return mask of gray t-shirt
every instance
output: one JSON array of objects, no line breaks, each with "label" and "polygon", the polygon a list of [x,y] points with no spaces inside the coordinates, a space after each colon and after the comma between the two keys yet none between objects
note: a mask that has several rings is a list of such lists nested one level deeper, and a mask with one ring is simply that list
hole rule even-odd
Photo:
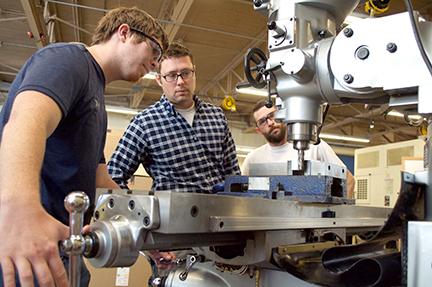
[{"label": "gray t-shirt", "polygon": [[104,101],[105,78],[102,69],[88,51],[84,45],[59,43],[50,45],[37,51],[25,64],[12,83],[8,98],[0,114],[0,138],[8,121],[13,103],[17,95],[21,92],[31,90],[40,92],[55,100],[62,112],[62,118],[58,126],[46,142],[46,149],[41,172],[41,185],[40,189],[42,203],[46,210],[57,219],[66,224],[68,223],[68,214],[64,207],[63,201],[66,195],[73,191],[83,191],[87,193],[93,204],[95,193],[95,177],[98,164],[104,162],[103,151],[105,142],[107,123]]}]

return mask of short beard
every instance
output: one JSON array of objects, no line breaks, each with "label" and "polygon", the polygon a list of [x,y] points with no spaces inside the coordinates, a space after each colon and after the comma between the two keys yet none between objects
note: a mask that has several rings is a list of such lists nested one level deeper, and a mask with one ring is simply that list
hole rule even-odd
[{"label": "short beard", "polygon": [[[269,133],[265,134],[263,134],[269,143],[275,144],[279,144],[280,143],[284,140],[286,136],[286,132],[287,128],[285,124],[282,124],[278,127],[276,127],[269,131]],[[279,130],[279,133],[275,134],[272,134],[272,131],[276,128],[280,129]]]}]

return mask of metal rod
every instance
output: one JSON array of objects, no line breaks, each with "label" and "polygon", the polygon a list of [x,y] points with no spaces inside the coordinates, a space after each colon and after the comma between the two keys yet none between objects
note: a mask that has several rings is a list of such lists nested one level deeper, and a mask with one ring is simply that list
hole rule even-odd
[{"label": "metal rod", "polygon": [[[75,41],[80,42],[81,42],[81,37],[79,29],[76,28],[80,26],[79,15],[78,8],[76,5],[72,7],[73,23],[76,26],[74,30]],[[74,2],[72,3],[77,4],[77,1],[75,0],[72,1]]]},{"label": "metal rod", "polygon": [[203,31],[216,33],[224,35],[230,36],[247,39],[251,40],[255,40],[261,42],[265,42],[268,40],[266,39],[261,39],[250,36],[243,35],[234,33],[217,30],[188,24],[176,22],[177,21],[168,20],[158,19],[156,20],[162,23],[163,23],[176,25],[193,29],[201,30]]},{"label": "metal rod", "polygon": [[12,17],[8,18],[0,18],[0,22],[12,21],[16,21],[25,20],[28,18],[26,17]]},{"label": "metal rod", "polygon": [[2,71],[0,71],[0,74],[7,75],[16,76],[17,74],[17,73]]},{"label": "metal rod", "polygon": [[15,43],[10,42],[0,41],[0,47],[5,46],[9,46],[25,48],[36,49],[38,48],[36,46],[32,46],[23,44]]},{"label": "metal rod", "polygon": [[10,69],[16,72],[19,72],[19,68],[16,68],[7,64],[1,63],[0,61],[0,66],[2,66]]},{"label": "metal rod", "polygon": [[53,16],[48,19],[52,19],[58,21],[71,27],[75,29],[77,29],[86,33],[90,35],[94,34],[93,33],[89,31],[75,25],[56,16]]},{"label": "metal rod", "polygon": [[100,8],[92,7],[78,4],[68,3],[60,1],[50,0],[45,0],[48,2],[70,6],[82,8],[92,10],[99,12],[105,13],[109,11],[108,9],[104,9]]},{"label": "metal rod", "polygon": [[69,245],[71,249],[65,250],[69,255],[69,287],[79,287],[80,283],[82,259],[82,254],[85,249],[84,244],[84,239],[81,233],[84,220],[84,212],[88,209],[90,200],[84,192],[72,192],[64,199],[64,205],[69,214],[69,218],[70,238],[63,242],[70,244],[64,244],[65,246]]},{"label": "metal rod", "polygon": [[303,171],[304,169],[304,150],[300,149],[299,151],[298,149],[298,169],[299,171]]}]

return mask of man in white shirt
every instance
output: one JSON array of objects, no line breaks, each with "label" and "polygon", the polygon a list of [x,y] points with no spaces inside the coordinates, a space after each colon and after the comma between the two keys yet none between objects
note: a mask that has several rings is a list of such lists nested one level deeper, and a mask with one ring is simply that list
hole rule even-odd
[{"label": "man in white shirt", "polygon": [[[294,149],[292,143],[287,142],[287,129],[286,124],[275,121],[276,107],[267,108],[264,101],[259,101],[253,109],[253,115],[256,125],[256,131],[267,139],[267,143],[249,153],[246,157],[241,167],[242,175],[249,175],[249,170],[250,164],[259,163],[264,163],[285,162],[289,160],[293,161],[297,160],[298,152]],[[322,139],[318,145],[310,145],[309,149],[305,151],[304,160],[316,160],[330,163],[345,166],[329,145],[325,142]],[[353,198],[354,184],[354,177],[347,169],[347,190],[348,198]]]}]

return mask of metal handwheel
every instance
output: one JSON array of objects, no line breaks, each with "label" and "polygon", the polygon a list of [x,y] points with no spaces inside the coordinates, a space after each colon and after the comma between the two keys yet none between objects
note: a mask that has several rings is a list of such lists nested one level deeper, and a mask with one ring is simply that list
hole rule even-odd
[{"label": "metal handwheel", "polygon": [[267,61],[267,57],[261,49],[257,48],[250,48],[247,53],[244,60],[244,65],[245,75],[249,83],[255,88],[260,89],[265,87],[267,83],[265,78],[266,70],[265,71]]}]

